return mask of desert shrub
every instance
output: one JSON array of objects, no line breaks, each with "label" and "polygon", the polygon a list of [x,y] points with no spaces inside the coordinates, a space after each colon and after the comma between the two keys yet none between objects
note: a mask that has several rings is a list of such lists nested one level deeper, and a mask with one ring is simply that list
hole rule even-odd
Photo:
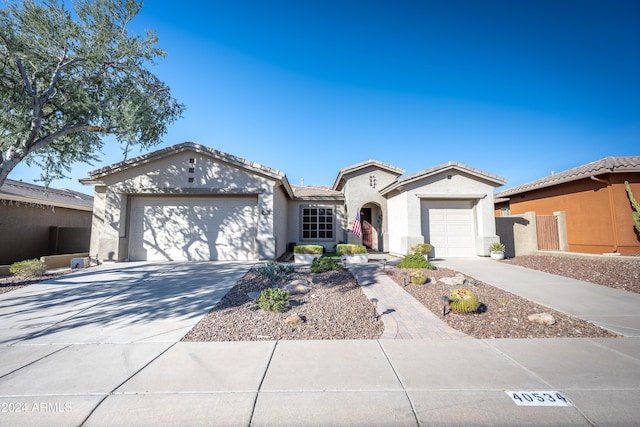
[{"label": "desert shrub", "polygon": [[300,245],[294,247],[294,254],[322,254],[325,248],[321,245]]},{"label": "desert shrub", "polygon": [[412,252],[417,253],[422,255],[426,255],[430,253],[433,249],[433,246],[429,244],[425,243],[421,243],[412,246],[411,249]]},{"label": "desert shrub", "polygon": [[427,276],[423,271],[419,270],[415,270],[410,273],[410,282],[413,284],[421,284],[419,285],[425,284],[427,280]]},{"label": "desert shrub", "polygon": [[285,310],[289,307],[289,292],[278,288],[267,288],[262,291],[257,299],[257,308],[268,311],[281,312]]},{"label": "desert shrub", "polygon": [[30,260],[26,260],[14,263],[10,266],[9,271],[13,274],[17,276],[32,278],[36,278],[41,277],[46,273],[47,268],[46,264],[42,261],[38,259],[32,259]]},{"label": "desert shrub", "polygon": [[449,303],[452,310],[459,312],[473,312],[477,311],[480,305],[476,295],[472,291],[468,289],[463,288],[459,288],[451,291],[449,298]]},{"label": "desert shrub", "polygon": [[293,271],[295,269],[290,265],[280,264],[273,261],[269,261],[269,262],[256,267],[255,270],[256,274],[266,278],[273,282],[282,282],[286,280]]},{"label": "desert shrub", "polygon": [[320,273],[333,270],[342,270],[343,268],[335,259],[327,257],[318,257],[320,258],[315,258],[312,262],[310,269],[311,273]]},{"label": "desert shrub", "polygon": [[433,270],[437,268],[432,264],[422,255],[418,253],[414,253],[406,256],[404,258],[398,265],[399,268],[423,268]]},{"label": "desert shrub", "polygon": [[342,256],[342,255],[365,254],[367,253],[366,247],[362,245],[350,244],[338,244],[336,247],[336,251],[338,255]]}]

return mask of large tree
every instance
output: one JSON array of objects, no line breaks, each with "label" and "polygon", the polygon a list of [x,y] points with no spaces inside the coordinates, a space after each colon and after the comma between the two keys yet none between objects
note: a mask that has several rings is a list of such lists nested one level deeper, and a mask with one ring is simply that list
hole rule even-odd
[{"label": "large tree", "polygon": [[105,135],[115,135],[125,153],[132,144],[146,149],[158,143],[170,124],[180,117],[184,109],[171,95],[168,87],[147,68],[167,54],[156,46],[157,38],[152,30],[143,36],[130,32],[129,24],[142,8],[142,0],[78,0],[73,3],[73,14],[65,8],[64,0],[10,0],[0,12],[0,145],[2,152],[0,167],[0,186],[11,171],[21,160],[41,166],[41,179],[46,183],[64,176],[74,162],[96,160],[103,147]]}]

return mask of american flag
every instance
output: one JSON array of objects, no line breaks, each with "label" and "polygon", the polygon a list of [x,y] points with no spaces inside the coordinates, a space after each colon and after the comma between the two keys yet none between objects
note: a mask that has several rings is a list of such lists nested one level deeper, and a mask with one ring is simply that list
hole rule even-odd
[{"label": "american flag", "polygon": [[352,233],[354,234],[360,238],[362,238],[362,231],[360,217],[358,212],[356,216],[354,223],[353,222]]}]

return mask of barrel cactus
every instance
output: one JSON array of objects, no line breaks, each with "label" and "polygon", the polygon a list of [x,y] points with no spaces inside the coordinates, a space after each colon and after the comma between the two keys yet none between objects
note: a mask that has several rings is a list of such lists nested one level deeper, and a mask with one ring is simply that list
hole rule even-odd
[{"label": "barrel cactus", "polygon": [[474,312],[479,309],[480,304],[475,294],[471,290],[463,288],[459,288],[451,291],[449,298],[449,302],[451,309],[457,312]]},{"label": "barrel cactus", "polygon": [[415,270],[410,273],[410,281],[412,284],[416,284],[421,285],[426,283],[427,281],[427,276],[424,272],[419,270]]}]

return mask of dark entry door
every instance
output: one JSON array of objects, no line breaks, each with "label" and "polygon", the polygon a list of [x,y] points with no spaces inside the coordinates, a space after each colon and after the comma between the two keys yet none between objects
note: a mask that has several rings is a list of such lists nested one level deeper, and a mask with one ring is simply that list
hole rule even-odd
[{"label": "dark entry door", "polygon": [[370,249],[372,248],[372,227],[371,220],[372,212],[371,208],[362,208],[360,214],[362,223],[363,241],[363,245]]}]

